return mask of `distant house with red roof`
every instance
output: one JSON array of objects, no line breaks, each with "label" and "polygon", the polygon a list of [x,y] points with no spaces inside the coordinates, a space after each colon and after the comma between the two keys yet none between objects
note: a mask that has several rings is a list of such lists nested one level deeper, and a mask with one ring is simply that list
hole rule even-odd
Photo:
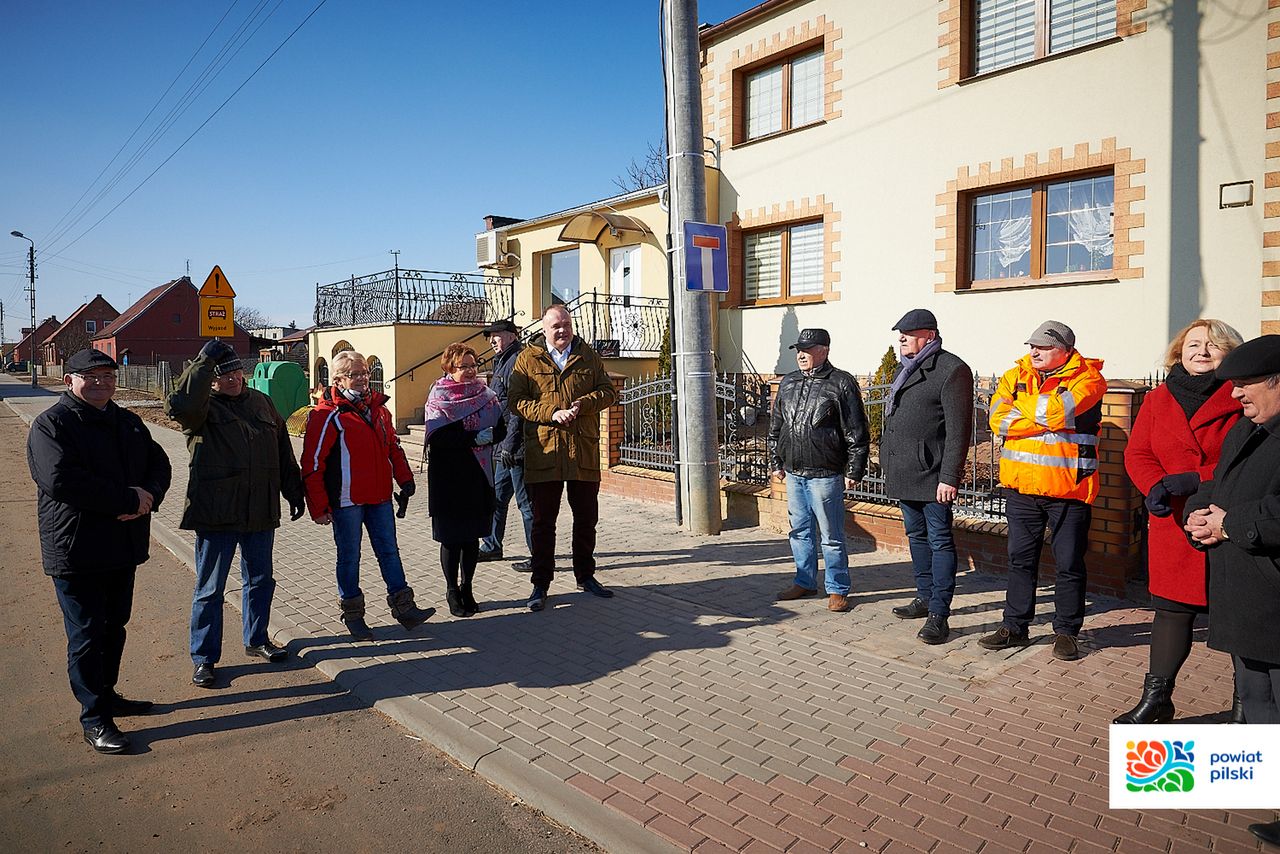
[{"label": "distant house with red roof", "polygon": [[92,338],[121,314],[99,293],[93,300],[83,304],[65,321],[44,339],[40,346],[42,363],[47,366],[61,364],[71,355],[90,346]]},{"label": "distant house with red roof", "polygon": [[[162,361],[169,362],[176,375],[184,361],[192,359],[209,339],[199,335],[199,294],[189,277],[183,276],[152,289],[92,338],[92,346],[103,351],[123,364],[138,365],[155,365]],[[236,323],[234,336],[224,339],[243,356],[249,355],[250,338],[247,332]]]},{"label": "distant house with red roof", "polygon": [[39,324],[33,333],[29,326],[21,329],[23,336],[13,351],[11,362],[25,362],[31,358],[33,348],[38,351],[40,343],[61,325],[55,316],[51,316]]}]

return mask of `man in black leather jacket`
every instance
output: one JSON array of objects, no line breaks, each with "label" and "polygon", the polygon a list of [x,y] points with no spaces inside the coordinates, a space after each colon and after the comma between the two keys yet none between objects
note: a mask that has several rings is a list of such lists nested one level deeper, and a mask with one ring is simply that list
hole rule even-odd
[{"label": "man in black leather jacket", "polygon": [[820,531],[829,611],[847,612],[850,583],[844,528],[844,493],[865,475],[869,448],[867,423],[857,380],[829,364],[830,334],[824,329],[802,329],[796,344],[798,369],[783,377],[772,411],[770,427],[773,478],[786,481],[791,546],[797,569],[793,584],[778,594],[782,601],[816,596],[817,550],[815,530]]}]

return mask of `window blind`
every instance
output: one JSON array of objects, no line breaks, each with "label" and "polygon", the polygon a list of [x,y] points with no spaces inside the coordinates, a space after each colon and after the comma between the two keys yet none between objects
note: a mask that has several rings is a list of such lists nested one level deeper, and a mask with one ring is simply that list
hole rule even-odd
[{"label": "window blind", "polygon": [[751,139],[782,130],[782,79],[783,68],[779,66],[760,71],[750,75],[747,79],[747,138]]},{"label": "window blind", "polygon": [[747,233],[744,237],[745,287],[744,297],[748,300],[775,299],[781,297],[781,231],[776,231]]},{"label": "window blind", "polygon": [[799,127],[821,120],[824,114],[823,91],[823,55],[822,50],[796,58],[792,64],[791,105],[791,127]]},{"label": "window blind", "polygon": [[790,296],[822,294],[823,290],[823,224],[818,222],[794,226],[790,230],[790,255],[789,274]]}]

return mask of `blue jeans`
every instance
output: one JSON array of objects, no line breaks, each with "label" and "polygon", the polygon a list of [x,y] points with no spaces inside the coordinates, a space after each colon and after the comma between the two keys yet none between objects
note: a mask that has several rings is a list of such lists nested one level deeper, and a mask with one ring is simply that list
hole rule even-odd
[{"label": "blue jeans", "polygon": [[337,551],[336,577],[339,596],[345,600],[363,595],[359,585],[359,571],[361,555],[362,528],[366,528],[389,596],[408,587],[399,553],[395,527],[395,519],[391,501],[375,505],[358,505],[333,509],[332,527]]},{"label": "blue jeans", "polygon": [[815,527],[821,534],[820,546],[825,567],[825,589],[827,594],[847,594],[851,588],[844,529],[844,478],[840,475],[816,478],[801,477],[788,472],[786,478],[789,521],[791,525],[789,540],[797,569],[794,584],[807,589],[816,589],[817,549],[815,542]]},{"label": "blue jeans", "polygon": [[243,642],[246,647],[260,645],[268,641],[268,626],[274,589],[272,554],[275,530],[254,532],[196,532],[196,576],[190,627],[190,651],[194,664],[214,664],[219,661],[222,648],[224,591],[237,545],[240,550],[242,589]]},{"label": "blue jeans", "polygon": [[956,582],[957,558],[952,530],[953,514],[951,505],[937,502],[899,500],[914,570],[917,597],[928,604],[930,614],[949,617]]},{"label": "blue jeans", "polygon": [[131,615],[135,568],[131,566],[124,569],[53,577],[52,581],[63,616],[67,640],[67,670],[72,691],[82,708],[80,720],[86,730],[112,720],[110,702],[118,676],[126,635],[125,627]]},{"label": "blue jeans", "polygon": [[481,541],[481,548],[487,552],[502,551],[510,500],[514,496],[519,510],[522,516],[526,546],[532,552],[532,506],[525,486],[523,467],[519,465],[507,468],[494,458],[496,504],[491,533]]}]

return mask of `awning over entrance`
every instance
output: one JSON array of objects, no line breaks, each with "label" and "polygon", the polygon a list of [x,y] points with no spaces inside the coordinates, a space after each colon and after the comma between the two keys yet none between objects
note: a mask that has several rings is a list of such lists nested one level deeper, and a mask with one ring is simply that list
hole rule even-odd
[{"label": "awning over entrance", "polygon": [[640,234],[650,233],[650,229],[637,219],[620,213],[599,211],[589,211],[577,215],[567,222],[560,232],[559,240],[569,242],[596,243],[607,228],[612,236],[618,237],[621,232],[628,231]]}]

